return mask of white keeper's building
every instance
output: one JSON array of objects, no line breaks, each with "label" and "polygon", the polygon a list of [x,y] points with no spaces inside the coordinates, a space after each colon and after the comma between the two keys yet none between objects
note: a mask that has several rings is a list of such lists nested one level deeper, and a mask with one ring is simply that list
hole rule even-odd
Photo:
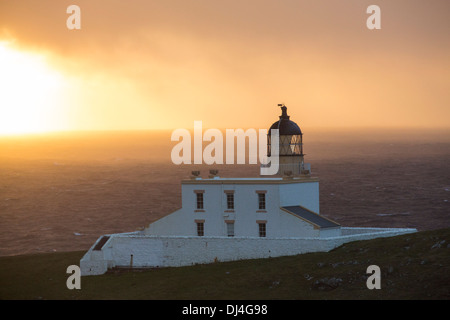
[{"label": "white keeper's building", "polygon": [[308,177],[285,179],[281,177],[269,178],[227,178],[213,177],[208,179],[197,178],[182,181],[182,208],[150,225],[144,232],[149,235],[172,236],[236,237],[265,237],[269,238],[292,237],[325,237],[341,235],[340,225],[319,215],[319,181],[315,178]]},{"label": "white keeper's building", "polygon": [[[277,175],[251,178],[225,178],[217,175],[217,171],[211,170],[207,178],[199,178],[199,172],[193,172],[191,178],[182,181],[182,208],[152,223],[142,231],[101,236],[80,261],[82,275],[91,275],[102,274],[112,267],[143,268],[177,266],[245,259],[272,257],[319,251],[328,251],[346,242],[398,235],[417,231],[416,229],[396,228],[347,228],[319,214],[319,179],[311,176],[309,164],[304,164],[303,143],[303,135],[297,124],[290,120],[285,106],[281,104],[282,114],[270,129],[279,129],[279,171]],[[269,129],[268,142],[268,154],[271,154],[271,138]]]}]

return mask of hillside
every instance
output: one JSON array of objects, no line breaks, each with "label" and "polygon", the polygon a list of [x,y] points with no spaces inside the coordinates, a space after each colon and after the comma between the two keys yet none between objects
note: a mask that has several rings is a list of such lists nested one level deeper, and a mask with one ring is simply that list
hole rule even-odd
[{"label": "hillside", "polygon": [[[0,257],[0,300],[19,299],[165,299],[252,299],[430,299],[450,299],[450,229],[441,229],[394,237],[348,243],[328,253],[313,253],[286,257],[218,263],[185,267],[131,271],[125,270],[113,270],[102,276],[81,277],[81,290],[67,290],[66,285],[66,267],[78,263],[84,252],[67,252],[6,257]],[[381,290],[370,290],[366,288],[367,267],[374,264],[381,268]]]}]

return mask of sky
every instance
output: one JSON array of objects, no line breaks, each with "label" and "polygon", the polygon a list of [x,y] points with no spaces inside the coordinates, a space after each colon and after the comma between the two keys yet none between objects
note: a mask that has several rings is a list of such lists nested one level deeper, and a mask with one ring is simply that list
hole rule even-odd
[{"label": "sky", "polygon": [[[0,0],[0,134],[17,134],[30,132],[88,130],[137,130],[193,128],[194,121],[203,121],[203,128],[268,128],[280,115],[279,103],[285,104],[292,119],[303,128],[450,128],[450,2],[446,0],[415,1],[411,0],[386,1],[382,0],[322,0],[312,1],[290,0],[131,0],[39,0]],[[365,23],[370,16],[365,9],[374,3],[381,8],[381,30],[369,30]],[[74,3],[81,9],[81,30],[69,30],[65,23],[70,16],[65,9]]]}]

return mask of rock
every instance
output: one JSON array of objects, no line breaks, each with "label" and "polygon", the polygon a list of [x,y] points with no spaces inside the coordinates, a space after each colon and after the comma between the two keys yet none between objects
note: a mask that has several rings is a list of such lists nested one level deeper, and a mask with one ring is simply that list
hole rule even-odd
[{"label": "rock", "polygon": [[309,281],[310,280],[314,278],[308,274],[306,274],[304,275],[305,279]]},{"label": "rock", "polygon": [[330,265],[334,268],[338,267],[338,266],[343,264],[343,262],[336,262],[338,263],[333,263]]},{"label": "rock", "polygon": [[338,287],[343,281],[341,278],[331,277],[333,278],[324,278],[316,280],[313,284],[312,287],[319,290],[332,290]]},{"label": "rock", "polygon": [[441,244],[442,245],[447,241],[443,240],[442,241],[435,243],[431,248],[431,249],[440,248],[441,248]]}]

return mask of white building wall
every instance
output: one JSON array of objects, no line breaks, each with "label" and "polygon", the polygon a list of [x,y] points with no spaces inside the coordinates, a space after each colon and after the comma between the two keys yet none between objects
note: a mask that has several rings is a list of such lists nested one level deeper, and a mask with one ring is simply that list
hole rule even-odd
[{"label": "white building wall", "polygon": [[280,188],[279,192],[280,196],[280,206],[292,206],[299,205],[316,213],[320,214],[319,201],[319,184],[318,180],[313,182],[309,182],[286,184],[279,184]]},{"label": "white building wall", "polygon": [[161,235],[169,235],[192,236],[197,236],[196,232],[195,223],[190,215],[186,214],[182,208],[150,224],[144,231],[146,234]]},{"label": "white building wall", "polygon": [[[182,184],[182,209],[154,222],[145,230],[145,234],[163,235],[196,236],[197,232],[196,220],[204,221],[204,236],[227,236],[226,221],[234,221],[234,232],[236,237],[259,237],[258,221],[266,221],[266,237],[301,236],[318,236],[318,231],[313,229],[311,225],[295,217],[288,217],[284,212],[280,212],[280,206],[301,205],[313,211],[317,212],[319,208],[318,187],[318,182],[289,183],[285,184],[276,182],[260,183],[255,182],[249,183],[227,183],[226,179],[214,183],[198,181],[194,183]],[[227,205],[226,191],[234,192],[234,210],[228,210]],[[264,192],[266,199],[266,210],[259,210],[258,192]],[[196,192],[203,193],[204,209],[197,209],[196,202],[197,198]]]},{"label": "white building wall", "polygon": [[[268,238],[276,234],[273,226],[277,224],[274,222],[277,218],[276,213],[278,210],[279,197],[278,192],[278,185],[269,184],[265,185],[235,185],[235,211],[234,215],[235,219],[235,236],[240,237],[259,237],[259,230],[257,221],[266,221],[266,234]],[[257,191],[262,191],[265,195],[265,200],[266,208],[263,210],[259,210],[258,195]]]},{"label": "white building wall", "polygon": [[313,227],[315,226],[299,218],[280,209],[278,209],[279,215],[278,223],[275,227],[278,232],[277,237],[319,237],[320,230]]}]

